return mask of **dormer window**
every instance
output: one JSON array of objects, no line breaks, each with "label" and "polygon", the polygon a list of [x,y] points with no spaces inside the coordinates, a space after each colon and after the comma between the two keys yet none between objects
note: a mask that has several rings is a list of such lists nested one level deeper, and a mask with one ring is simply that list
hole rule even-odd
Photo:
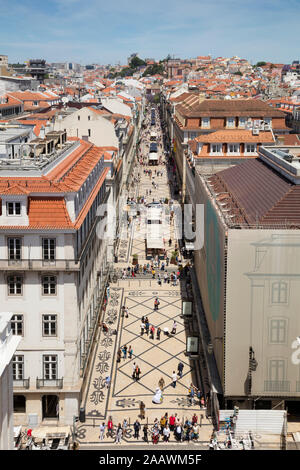
[{"label": "dormer window", "polygon": [[202,117],[201,120],[202,128],[209,128],[210,126],[210,118],[208,117]]},{"label": "dormer window", "polygon": [[21,203],[19,202],[7,202],[7,215],[10,216],[21,215]]},{"label": "dormer window", "polygon": [[234,128],[235,126],[235,118],[233,117],[228,117],[227,120],[227,127],[230,128]]}]

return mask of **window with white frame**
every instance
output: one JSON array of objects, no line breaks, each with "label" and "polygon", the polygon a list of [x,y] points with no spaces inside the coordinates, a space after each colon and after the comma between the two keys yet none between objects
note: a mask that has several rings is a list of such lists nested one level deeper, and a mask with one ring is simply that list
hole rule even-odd
[{"label": "window with white frame", "polygon": [[21,258],[21,238],[8,238],[8,256],[9,260],[20,260]]},{"label": "window with white frame", "polygon": [[272,124],[272,118],[264,118],[264,123],[271,126]]},{"label": "window with white frame", "polygon": [[269,360],[269,380],[274,381],[283,381],[285,378],[285,361],[282,359],[273,359]]},{"label": "window with white frame", "polygon": [[16,314],[14,315],[13,315],[10,322],[11,326],[12,333],[15,335],[18,335],[23,336],[24,332],[24,319],[23,314]]},{"label": "window with white frame", "polygon": [[227,127],[232,128],[236,127],[235,126],[235,117],[227,117]]},{"label": "window with white frame", "polygon": [[24,378],[24,356],[22,355],[15,355],[14,354],[12,363],[13,367],[13,380],[23,380]]},{"label": "window with white frame", "polygon": [[57,368],[58,370],[57,363],[57,355],[44,355],[43,358],[43,379],[46,380],[53,380],[57,379]]},{"label": "window with white frame", "polygon": [[283,281],[277,281],[272,283],[271,299],[272,303],[279,304],[283,304],[287,303],[288,299],[288,286],[287,282]]},{"label": "window with white frame", "polygon": [[278,344],[282,344],[286,343],[287,335],[287,320],[282,318],[274,318],[269,320],[269,339],[270,343]]},{"label": "window with white frame", "polygon": [[210,126],[210,118],[208,117],[202,117],[201,120],[201,126],[205,128],[211,127]]},{"label": "window with white frame", "polygon": [[7,277],[8,287],[8,295],[22,295],[22,287],[23,281],[22,276],[18,275],[11,275]]},{"label": "window with white frame", "polygon": [[55,314],[46,314],[42,316],[42,332],[43,336],[57,336],[57,315]]},{"label": "window with white frame", "polygon": [[247,118],[245,117],[239,117],[239,127],[240,127],[244,128],[246,126]]},{"label": "window with white frame", "polygon": [[43,277],[42,275],[42,294],[45,295],[56,295],[57,276],[48,275],[44,275]]},{"label": "window with white frame", "polygon": [[236,143],[229,143],[231,144],[227,144],[227,152],[230,153],[240,153],[240,144]]},{"label": "window with white frame", "polygon": [[55,239],[51,238],[43,238],[42,244],[43,246],[43,260],[55,260],[55,253],[56,243]]},{"label": "window with white frame", "polygon": [[246,143],[245,146],[245,153],[256,153],[257,148],[257,144],[251,143]]},{"label": "window with white frame", "polygon": [[215,154],[219,153],[218,154],[222,153],[222,144],[210,144],[210,153]]},{"label": "window with white frame", "polygon": [[197,132],[191,132],[190,135],[190,139],[192,140],[196,138],[198,134]]},{"label": "window with white frame", "polygon": [[7,202],[7,216],[12,216],[21,215],[21,203],[19,202]]}]

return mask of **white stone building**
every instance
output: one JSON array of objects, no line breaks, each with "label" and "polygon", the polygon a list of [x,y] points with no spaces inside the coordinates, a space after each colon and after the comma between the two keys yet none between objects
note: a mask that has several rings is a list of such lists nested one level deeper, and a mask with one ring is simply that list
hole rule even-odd
[{"label": "white stone building", "polygon": [[[71,424],[79,409],[82,385],[90,349],[100,313],[100,308],[107,276],[106,241],[97,238],[96,229],[99,218],[96,214],[98,205],[107,200],[106,175],[109,169],[104,166],[103,151],[90,143],[76,140],[67,141],[65,132],[47,133],[47,140],[37,139],[31,146],[31,156],[16,160],[0,160],[0,189],[1,199],[0,232],[0,292],[3,309],[13,312],[11,323],[13,332],[22,338],[14,359],[14,402],[15,424],[38,424],[43,420],[54,420],[60,424]],[[53,145],[48,148],[51,138]]]},{"label": "white stone building", "polygon": [[20,341],[20,337],[13,335],[10,322],[13,313],[5,312],[1,312],[0,315],[0,450],[12,450],[14,445],[13,422],[13,372],[12,359]]}]

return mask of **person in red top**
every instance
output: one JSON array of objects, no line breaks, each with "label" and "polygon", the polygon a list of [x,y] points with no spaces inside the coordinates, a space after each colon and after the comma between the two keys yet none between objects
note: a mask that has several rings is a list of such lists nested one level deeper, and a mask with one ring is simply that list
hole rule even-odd
[{"label": "person in red top", "polygon": [[108,431],[108,435],[112,437],[113,425],[112,419],[110,416],[108,422],[107,427]]},{"label": "person in red top", "polygon": [[27,437],[31,437],[32,435],[32,429],[31,428],[27,430]]},{"label": "person in red top", "polygon": [[198,420],[198,418],[195,413],[192,418],[192,425],[196,424]]},{"label": "person in red top", "polygon": [[174,414],[172,414],[169,419],[169,424],[171,432],[172,431],[174,430],[175,422],[175,417],[172,415]]},{"label": "person in red top", "polygon": [[152,325],[150,329],[150,339],[154,339],[155,329],[153,325]]}]

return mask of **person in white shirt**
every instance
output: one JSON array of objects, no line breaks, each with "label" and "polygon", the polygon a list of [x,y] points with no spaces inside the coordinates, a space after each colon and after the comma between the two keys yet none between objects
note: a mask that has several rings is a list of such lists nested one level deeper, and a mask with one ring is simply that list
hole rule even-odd
[{"label": "person in white shirt", "polygon": [[163,430],[164,441],[167,442],[169,442],[170,433],[170,429],[168,425],[166,425]]},{"label": "person in white shirt", "polygon": [[174,389],[176,386],[177,379],[177,375],[174,370],[172,376],[173,385]]},{"label": "person in white shirt", "polygon": [[103,440],[105,431],[105,423],[103,422],[100,426],[100,440]]}]

